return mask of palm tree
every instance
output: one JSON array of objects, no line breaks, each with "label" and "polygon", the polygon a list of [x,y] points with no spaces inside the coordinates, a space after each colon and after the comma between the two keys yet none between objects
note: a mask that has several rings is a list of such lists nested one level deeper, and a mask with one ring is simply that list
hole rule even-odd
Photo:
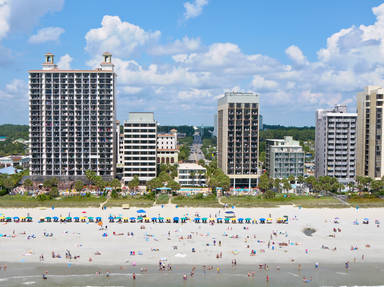
[{"label": "palm tree", "polygon": [[194,185],[195,177],[196,174],[195,171],[191,171],[189,175],[192,180],[192,185]]}]

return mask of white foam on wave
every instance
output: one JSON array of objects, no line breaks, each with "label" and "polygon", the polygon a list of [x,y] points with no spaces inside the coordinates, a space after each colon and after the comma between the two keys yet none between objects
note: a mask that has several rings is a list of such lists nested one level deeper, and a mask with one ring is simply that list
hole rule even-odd
[{"label": "white foam on wave", "polygon": [[22,283],[24,285],[33,285],[37,283],[34,281],[27,281]]}]

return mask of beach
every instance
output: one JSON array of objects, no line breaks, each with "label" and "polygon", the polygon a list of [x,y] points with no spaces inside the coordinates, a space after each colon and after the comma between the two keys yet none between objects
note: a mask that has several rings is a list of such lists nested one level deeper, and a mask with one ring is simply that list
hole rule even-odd
[{"label": "beach", "polygon": [[[98,270],[95,266],[105,266],[99,271],[104,272],[109,268],[118,268],[127,272],[131,269],[139,273],[148,274],[146,270],[158,270],[160,260],[167,269],[171,266],[171,275],[181,266],[189,271],[196,265],[200,271],[205,266],[215,271],[219,268],[231,270],[238,267],[242,276],[247,276],[248,272],[263,271],[262,279],[269,272],[276,272],[286,266],[298,272],[302,265],[312,271],[326,269],[333,264],[342,272],[357,270],[356,266],[372,266],[383,269],[384,255],[383,226],[375,224],[375,219],[382,223],[384,219],[384,209],[377,208],[361,209],[348,208],[340,209],[307,209],[291,206],[282,206],[278,208],[236,208],[232,209],[214,208],[177,208],[173,205],[164,205],[145,209],[147,217],[197,217],[224,217],[225,211],[232,210],[237,218],[273,218],[273,222],[269,224],[221,223],[209,224],[191,222],[181,223],[110,223],[107,217],[114,216],[128,217],[137,216],[137,208],[124,209],[120,208],[111,208],[104,210],[98,208],[12,209],[1,209],[0,214],[7,216],[32,216],[33,223],[0,223],[2,236],[0,240],[1,251],[0,258],[0,265],[7,264],[7,272],[0,271],[0,279],[11,272],[11,266],[27,266],[33,264],[44,266],[62,266],[70,272],[77,266],[90,269],[92,274]],[[40,223],[39,218],[49,216],[83,216],[102,217],[103,224],[74,222],[64,223],[44,222]],[[288,216],[288,224],[276,224],[276,217]],[[305,228],[310,228],[313,233],[309,236],[304,233]],[[364,218],[369,218],[369,224],[361,224]],[[299,274],[299,281],[305,275]]]}]

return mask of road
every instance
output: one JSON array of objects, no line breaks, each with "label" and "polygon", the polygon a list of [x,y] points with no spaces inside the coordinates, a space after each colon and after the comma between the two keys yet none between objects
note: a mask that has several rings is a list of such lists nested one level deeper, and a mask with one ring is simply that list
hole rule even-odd
[{"label": "road", "polygon": [[191,160],[198,162],[200,159],[205,159],[204,155],[201,150],[202,145],[201,140],[200,134],[197,132],[195,132],[194,137],[193,143],[191,147],[191,151],[188,159]]}]

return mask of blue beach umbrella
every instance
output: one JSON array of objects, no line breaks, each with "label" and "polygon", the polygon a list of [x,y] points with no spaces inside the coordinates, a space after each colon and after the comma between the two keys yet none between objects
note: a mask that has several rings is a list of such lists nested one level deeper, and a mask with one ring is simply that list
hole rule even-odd
[{"label": "blue beach umbrella", "polygon": [[138,212],[137,213],[145,214],[147,212],[145,210],[141,209],[136,211]]}]

